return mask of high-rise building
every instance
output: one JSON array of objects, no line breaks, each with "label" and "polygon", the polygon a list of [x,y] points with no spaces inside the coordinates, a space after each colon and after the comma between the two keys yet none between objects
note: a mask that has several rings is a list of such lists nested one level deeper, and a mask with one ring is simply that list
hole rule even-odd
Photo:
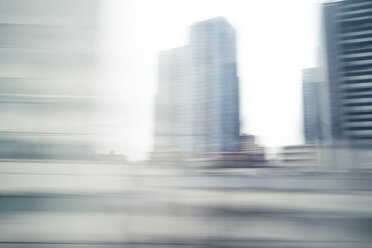
[{"label": "high-rise building", "polygon": [[155,119],[155,148],[168,149],[184,149],[188,148],[192,145],[188,141],[193,133],[191,119],[193,116],[186,111],[191,109],[192,96],[190,74],[190,66],[188,62],[188,59],[190,55],[188,47],[180,47],[161,52],[159,58],[159,79],[158,92],[156,96]]},{"label": "high-rise building", "polygon": [[302,85],[303,107],[303,125],[305,143],[309,144],[320,143],[323,139],[323,126],[321,114],[322,109],[321,98],[321,79],[320,68],[309,68],[302,71]]},{"label": "high-rise building", "polygon": [[213,152],[234,151],[238,145],[240,129],[239,112],[239,85],[236,64],[236,45],[235,30],[224,18],[220,17],[196,23],[190,27],[190,43],[186,46],[165,51],[159,55],[159,84],[156,99],[155,122],[155,149],[172,149],[195,152]]},{"label": "high-rise building", "polygon": [[340,142],[353,145],[372,145],[372,2],[369,0],[345,0],[328,2],[323,5],[323,53],[325,62],[323,65],[326,84],[323,89],[326,93],[329,109],[326,105],[327,114],[324,120],[327,127],[331,130],[330,136],[335,143]]}]

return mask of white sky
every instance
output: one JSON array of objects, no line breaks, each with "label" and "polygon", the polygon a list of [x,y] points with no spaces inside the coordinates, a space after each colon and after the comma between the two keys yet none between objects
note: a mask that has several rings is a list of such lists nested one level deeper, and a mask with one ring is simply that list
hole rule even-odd
[{"label": "white sky", "polygon": [[258,142],[267,146],[277,146],[302,143],[302,116],[301,69],[315,66],[318,52],[319,6],[320,0],[268,0],[264,1],[254,0],[106,0],[103,5],[103,20],[102,47],[106,56],[103,61],[105,66],[101,78],[103,87],[99,89],[101,94],[114,98],[116,103],[105,115],[101,123],[111,135],[110,144],[104,147],[108,150],[112,149],[133,159],[141,158],[152,149],[154,97],[157,85],[157,58],[159,51],[187,44],[189,26],[198,21],[223,15],[235,28],[237,33],[238,72],[240,79],[242,132],[258,135]]}]

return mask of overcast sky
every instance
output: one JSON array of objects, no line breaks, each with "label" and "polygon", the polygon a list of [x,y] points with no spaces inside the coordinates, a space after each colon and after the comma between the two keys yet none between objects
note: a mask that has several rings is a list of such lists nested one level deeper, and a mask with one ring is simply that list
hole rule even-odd
[{"label": "overcast sky", "polygon": [[269,0],[263,1],[251,0],[108,0],[102,4],[102,50],[105,56],[102,62],[104,66],[100,77],[103,87],[99,89],[100,94],[116,99],[110,110],[105,112],[105,118],[100,121],[112,138],[106,149],[126,154],[133,159],[141,158],[152,148],[154,97],[157,85],[157,58],[159,51],[187,44],[190,25],[202,20],[219,16],[224,16],[236,30],[237,34],[238,73],[240,78],[241,112],[242,132],[257,135],[259,143],[268,146],[277,146],[302,143],[302,116],[301,69],[316,66],[319,40],[319,0]]}]

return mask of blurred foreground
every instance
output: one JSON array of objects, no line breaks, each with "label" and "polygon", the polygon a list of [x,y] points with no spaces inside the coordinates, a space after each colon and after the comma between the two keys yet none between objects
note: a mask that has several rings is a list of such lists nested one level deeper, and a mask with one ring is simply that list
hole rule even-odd
[{"label": "blurred foreground", "polygon": [[0,165],[1,176],[0,181],[1,194],[0,201],[0,247],[198,247],[370,247],[372,226],[371,170],[360,170],[331,172],[326,170],[309,172],[298,168],[261,168],[225,169],[191,168],[149,166],[144,164],[112,164],[73,162],[2,161]]}]

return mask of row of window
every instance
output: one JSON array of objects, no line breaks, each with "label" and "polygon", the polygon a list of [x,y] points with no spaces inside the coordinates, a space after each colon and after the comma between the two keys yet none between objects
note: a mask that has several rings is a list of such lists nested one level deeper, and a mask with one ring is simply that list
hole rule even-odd
[{"label": "row of window", "polygon": [[353,43],[349,44],[351,43],[347,44],[347,47],[346,44],[341,45],[341,46],[343,50],[343,54],[350,54],[363,53],[372,52],[372,45],[364,44],[354,45]]},{"label": "row of window", "polygon": [[343,104],[343,106],[347,107],[351,107],[366,106],[372,106],[372,102],[363,102],[361,103],[351,103]]},{"label": "row of window", "polygon": [[[345,12],[359,10],[367,9],[368,8],[372,8],[372,3],[370,1],[358,0],[353,0],[353,4],[350,4],[350,1],[342,6],[342,11]],[[359,2],[362,4],[357,4]]]},{"label": "row of window", "polygon": [[346,115],[352,116],[367,115],[372,115],[372,111],[354,111],[352,112],[347,112]]},{"label": "row of window", "polygon": [[364,38],[372,38],[372,33],[364,33],[366,34],[362,34],[350,35],[341,37],[342,40],[350,40]]},{"label": "row of window", "polygon": [[360,31],[369,31],[372,26],[372,20],[370,19],[365,19],[367,20],[348,21],[342,21],[341,19],[341,31],[342,33],[346,33]]},{"label": "row of window", "polygon": [[362,55],[358,57],[354,57],[344,58],[341,60],[344,62],[362,61],[367,60],[372,60],[372,56],[370,55],[363,55],[362,53]]},{"label": "row of window", "polygon": [[357,71],[366,70],[371,70],[372,68],[372,63],[367,63],[369,64],[357,65],[347,65],[343,67],[343,70],[347,72]]},{"label": "row of window", "polygon": [[372,130],[372,126],[368,126],[366,127],[349,127],[345,129],[348,130],[352,130],[350,131],[357,130]]},{"label": "row of window", "polygon": [[342,99],[359,99],[372,98],[372,94],[363,94],[361,95],[348,95]]},{"label": "row of window", "polygon": [[363,8],[364,11],[365,9],[365,11],[358,13],[352,13],[348,14],[344,13],[341,18],[345,19],[350,18],[354,18],[368,16],[372,16],[372,9],[367,8]]},{"label": "row of window", "polygon": [[372,122],[372,118],[356,118],[354,119],[348,119],[347,122]]},{"label": "row of window", "polygon": [[[345,50],[353,50],[365,48],[370,48],[372,45],[372,40],[365,40],[363,41],[357,41],[350,43],[342,44],[342,48]],[[352,52],[355,53],[355,52],[356,51]]]},{"label": "row of window", "polygon": [[357,80],[344,80],[344,84],[352,84],[367,83],[372,83],[372,79],[359,79]]},{"label": "row of window", "polygon": [[358,71],[345,71],[341,74],[345,77],[352,76],[359,76],[372,75],[372,70],[362,70]]}]

